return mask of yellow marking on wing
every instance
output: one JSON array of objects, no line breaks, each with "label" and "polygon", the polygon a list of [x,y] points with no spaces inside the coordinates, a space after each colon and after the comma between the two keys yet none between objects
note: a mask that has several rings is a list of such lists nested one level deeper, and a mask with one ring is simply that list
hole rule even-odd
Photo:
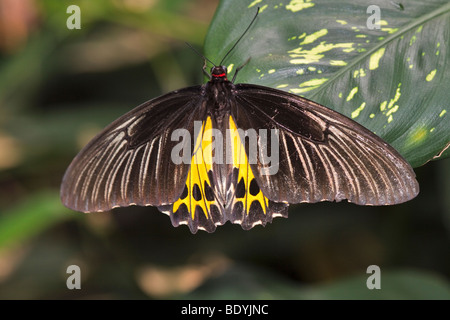
[{"label": "yellow marking on wing", "polygon": [[[191,159],[191,165],[185,185],[188,192],[186,197],[181,200],[181,196],[173,205],[173,212],[176,212],[183,203],[186,205],[188,211],[193,219],[195,218],[195,211],[197,206],[201,208],[208,219],[210,218],[209,213],[211,209],[211,205],[216,204],[216,200],[207,200],[205,190],[205,181],[210,187],[211,185],[207,172],[212,170],[212,124],[211,119],[209,116],[206,121],[203,122],[201,130],[197,138],[192,158]],[[194,189],[197,184],[200,191],[200,198],[198,201],[194,197]]]},{"label": "yellow marking on wing", "polygon": [[265,197],[260,189],[258,194],[254,195],[250,194],[250,184],[254,177],[250,166],[247,157],[244,146],[242,142],[234,121],[230,115],[229,121],[230,123],[230,132],[231,144],[233,167],[238,168],[239,172],[238,174],[237,185],[243,179],[245,187],[245,193],[244,197],[237,200],[235,198],[235,202],[240,201],[243,203],[244,209],[248,216],[252,202],[258,201],[265,215],[266,213],[266,209],[268,206],[268,198]]}]

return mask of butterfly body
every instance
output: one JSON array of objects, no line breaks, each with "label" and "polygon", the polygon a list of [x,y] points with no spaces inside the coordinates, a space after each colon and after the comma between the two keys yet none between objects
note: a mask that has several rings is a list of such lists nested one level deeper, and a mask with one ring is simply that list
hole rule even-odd
[{"label": "butterfly body", "polygon": [[277,216],[286,217],[289,203],[347,200],[360,205],[384,205],[401,203],[415,197],[419,190],[414,171],[398,152],[370,131],[348,118],[314,102],[283,91],[251,84],[235,84],[227,79],[226,67],[212,67],[210,79],[206,84],[178,90],[149,101],[134,109],[108,126],[81,151],[69,167],[64,177],[61,189],[62,202],[68,207],[82,212],[103,211],[116,207],[134,204],[155,206],[170,216],[173,225],[187,224],[194,234],[199,228],[211,232],[227,221],[240,224],[247,230],[258,224],[264,225]]}]

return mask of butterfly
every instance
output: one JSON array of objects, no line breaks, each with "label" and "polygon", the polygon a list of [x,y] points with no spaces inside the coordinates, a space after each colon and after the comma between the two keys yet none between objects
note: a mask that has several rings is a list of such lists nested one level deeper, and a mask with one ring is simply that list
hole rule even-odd
[{"label": "butterfly", "polygon": [[207,83],[174,91],[148,101],[127,113],[109,125],[85,146],[74,159],[64,175],[61,187],[61,200],[64,205],[76,211],[87,212],[107,211],[113,208],[132,205],[155,206],[162,212],[169,215],[173,226],[187,225],[192,233],[202,230],[213,233],[217,226],[228,222],[240,224],[245,231],[257,225],[265,225],[275,217],[288,217],[288,204],[344,200],[361,205],[392,205],[410,200],[418,194],[419,186],[412,168],[395,149],[369,130],[343,115],[317,103],[290,93],[254,84],[234,84],[238,68],[232,81],[228,80],[227,67],[215,64],[211,69]]}]

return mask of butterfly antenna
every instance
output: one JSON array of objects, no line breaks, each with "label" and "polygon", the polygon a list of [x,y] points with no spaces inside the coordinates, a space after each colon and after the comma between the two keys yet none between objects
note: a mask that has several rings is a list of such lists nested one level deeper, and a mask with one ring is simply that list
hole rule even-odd
[{"label": "butterfly antenna", "polygon": [[186,42],[185,42],[187,46],[188,46],[199,56],[204,59],[206,65],[206,61],[210,62],[212,65],[216,67],[216,65],[210,60],[204,56],[193,47],[190,43]]},{"label": "butterfly antenna", "polygon": [[259,13],[260,8],[258,6],[257,11],[254,17],[247,28],[240,37],[235,43],[232,48],[228,51],[221,61],[219,65],[223,65],[222,64],[225,59],[232,51],[237,45],[239,42],[244,36],[250,28],[256,19]]}]

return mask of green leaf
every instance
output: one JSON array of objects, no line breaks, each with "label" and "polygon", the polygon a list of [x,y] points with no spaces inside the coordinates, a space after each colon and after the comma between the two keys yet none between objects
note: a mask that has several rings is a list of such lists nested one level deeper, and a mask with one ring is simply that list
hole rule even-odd
[{"label": "green leaf", "polygon": [[68,219],[73,217],[73,212],[63,207],[59,198],[58,193],[54,190],[39,193],[29,197],[21,203],[0,215],[0,249],[14,245],[20,242],[25,241],[34,236],[41,233],[42,231],[63,220]]},{"label": "green leaf", "polygon": [[[450,67],[450,54],[447,44],[450,25],[450,3],[446,0],[428,2],[412,0],[402,4],[393,1],[379,1],[349,0],[332,2],[319,0],[272,0],[238,1],[221,1],[205,41],[205,55],[217,65],[249,24],[259,6],[261,11],[254,25],[223,63],[232,73],[250,57],[250,61],[239,73],[235,82],[258,84],[291,92],[313,100],[339,112],[367,127],[392,145],[415,167],[433,159],[449,157],[450,153]],[[375,20],[374,13],[369,5],[374,5],[380,9],[380,20]],[[368,28],[375,23],[380,29]]]}]

